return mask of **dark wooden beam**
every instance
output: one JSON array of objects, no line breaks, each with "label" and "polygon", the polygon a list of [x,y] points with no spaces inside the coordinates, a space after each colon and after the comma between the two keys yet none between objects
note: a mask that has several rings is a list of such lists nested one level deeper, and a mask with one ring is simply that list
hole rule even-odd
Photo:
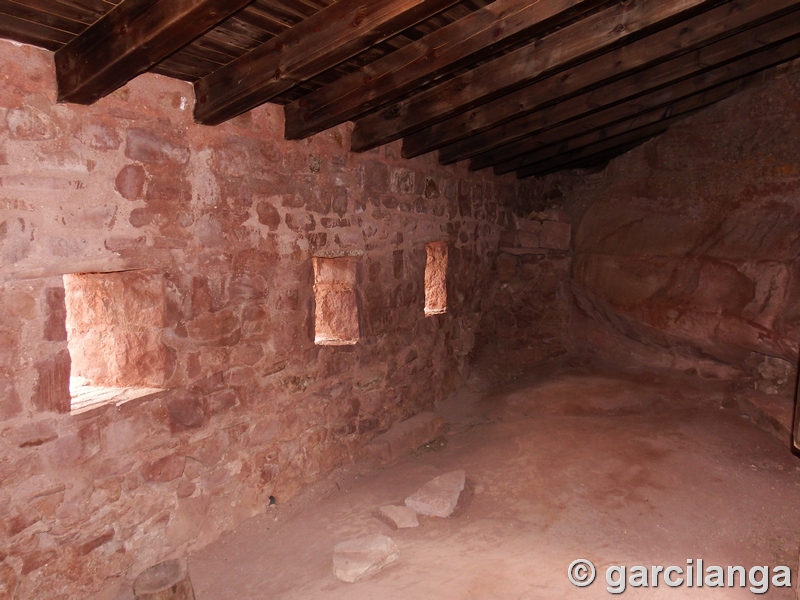
[{"label": "dark wooden beam", "polygon": [[536,44],[530,44],[480,66],[441,84],[357,121],[352,137],[351,150],[364,151],[384,144],[523,87],[544,76],[601,53],[659,25],[664,25],[681,16],[712,4],[714,0],[675,0],[667,3],[662,0],[632,0],[613,6],[549,35]]},{"label": "dark wooden beam", "polygon": [[[575,139],[571,144],[572,148],[547,159],[540,160],[517,170],[517,176],[521,178],[544,175],[558,171],[606,161],[664,132],[672,124],[700,111],[714,103],[772,79],[787,72],[796,72],[798,68],[797,60],[790,60],[689,98],[674,105],[672,114],[664,113],[667,118],[650,123],[646,117],[612,125],[599,132],[586,135],[582,143]],[[796,44],[798,40],[793,40],[791,44]]]},{"label": "dark wooden beam", "polygon": [[626,151],[665,132],[673,123],[688,116],[689,114],[659,121],[638,129],[627,132],[563,154],[548,161],[544,161],[517,171],[517,177],[521,179],[533,176],[539,176],[570,168],[574,164],[587,164],[610,153]]},{"label": "dark wooden beam", "polygon": [[523,39],[533,36],[557,24],[562,19],[575,16],[576,9],[586,10],[598,4],[598,0],[497,0],[490,4],[350,74],[286,106],[286,139],[301,139],[353,118],[417,89],[443,76],[488,56]]},{"label": "dark wooden beam", "polygon": [[203,124],[218,124],[272,99],[296,85],[329,69],[370,47],[431,16],[455,4],[458,0],[338,0],[241,57],[195,83],[196,98],[195,119]]},{"label": "dark wooden beam", "polygon": [[[602,125],[561,143],[553,144],[501,165],[498,171],[504,173],[531,168],[543,163],[568,157],[570,152],[619,136],[661,123],[672,122],[679,118],[683,118],[699,110],[737,93],[747,86],[740,80],[718,86],[700,93],[695,94],[654,110],[636,115],[630,118]],[[792,59],[800,54],[795,54]]]},{"label": "dark wooden beam", "polygon": [[676,99],[693,85],[720,83],[736,77],[741,68],[729,63],[747,56],[751,52],[763,50],[797,33],[798,27],[788,19],[779,19],[632,74],[607,85],[576,96],[442,148],[439,153],[440,162],[447,164],[472,157],[470,168],[474,170],[482,169],[534,150],[532,143],[541,134],[568,122],[629,102],[644,104],[663,98]]},{"label": "dark wooden beam", "polygon": [[124,0],[93,25],[55,53],[55,59],[59,101],[89,104],[108,94],[148,69],[252,1],[248,0]]},{"label": "dark wooden beam", "polygon": [[518,172],[517,177],[521,179],[532,176],[541,177],[564,170],[581,169],[585,171],[594,173],[601,172],[605,169],[612,160],[622,155],[665,132],[667,130],[655,132],[640,139],[634,140],[633,142],[595,153],[575,160],[567,164],[555,166],[548,170],[531,175],[523,175]]},{"label": "dark wooden beam", "polygon": [[640,113],[655,109],[685,97],[735,80],[792,59],[800,54],[800,40],[794,38],[786,43],[769,47],[758,52],[700,73],[694,76],[625,101],[617,103],[566,122],[555,123],[536,134],[478,155],[470,162],[470,169],[477,170],[494,165],[497,175],[518,169],[516,158],[583,133],[592,128],[635,116]]},{"label": "dark wooden beam", "polygon": [[404,141],[403,156],[412,157],[454,143],[570,98],[580,93],[609,83],[642,69],[735,34],[800,8],[800,0],[754,0],[750,2],[729,2],[690,19],[659,31],[647,37],[535,82],[526,89],[519,90],[494,100],[474,110],[469,110],[410,135]]}]

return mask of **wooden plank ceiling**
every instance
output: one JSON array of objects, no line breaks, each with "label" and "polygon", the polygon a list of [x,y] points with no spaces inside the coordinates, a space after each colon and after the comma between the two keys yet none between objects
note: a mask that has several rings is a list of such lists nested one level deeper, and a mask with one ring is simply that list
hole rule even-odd
[{"label": "wooden plank ceiling", "polygon": [[196,93],[195,120],[216,125],[268,101],[284,105],[287,139],[301,139],[346,121],[355,121],[351,150],[362,152],[401,138],[406,158],[437,150],[444,165],[469,159],[471,169],[493,168],[497,174],[516,172],[519,177],[539,176],[568,168],[602,168],[610,159],[664,132],[670,124],[798,64],[800,53],[800,0],[360,0],[0,0],[0,36],[54,50],[60,101],[90,104],[146,70],[194,83]]}]

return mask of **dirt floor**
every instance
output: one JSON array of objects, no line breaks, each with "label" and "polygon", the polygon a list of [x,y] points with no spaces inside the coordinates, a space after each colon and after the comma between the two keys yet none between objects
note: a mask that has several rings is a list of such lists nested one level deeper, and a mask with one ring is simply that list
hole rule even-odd
[{"label": "dirt floor", "polygon": [[[610,597],[606,575],[609,566],[625,566],[628,580],[633,566],[646,566],[650,587],[627,587],[625,598],[743,598],[756,596],[748,587],[667,587],[661,574],[657,587],[652,587],[652,566],[687,566],[687,559],[713,566],[735,566],[790,566],[795,585],[800,524],[800,460],[738,413],[723,383],[667,373],[635,371],[614,374],[598,369],[564,366],[543,368],[490,390],[477,376],[454,398],[437,408],[450,422],[450,432],[441,442],[422,449],[381,470],[355,466],[340,471],[295,502],[278,505],[188,559],[198,600],[293,599],[585,599]],[[419,528],[395,531],[374,516],[381,504],[397,504],[431,478],[454,469],[466,469],[468,486],[454,516],[446,519],[422,518]],[[368,579],[351,584],[336,580],[331,571],[333,545],[341,541],[373,532],[392,536],[400,550],[400,560]],[[596,564],[597,579],[590,587],[574,588],[567,576],[568,566],[580,557]],[[793,589],[769,585],[768,598],[794,598]]]}]

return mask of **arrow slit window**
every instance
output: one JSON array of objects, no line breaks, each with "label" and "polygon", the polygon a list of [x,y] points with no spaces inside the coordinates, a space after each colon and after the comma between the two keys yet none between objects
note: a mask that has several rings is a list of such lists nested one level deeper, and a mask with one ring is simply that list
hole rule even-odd
[{"label": "arrow slit window", "polygon": [[448,247],[446,241],[430,242],[426,246],[425,291],[425,306],[424,311],[427,316],[447,313],[447,284]]}]

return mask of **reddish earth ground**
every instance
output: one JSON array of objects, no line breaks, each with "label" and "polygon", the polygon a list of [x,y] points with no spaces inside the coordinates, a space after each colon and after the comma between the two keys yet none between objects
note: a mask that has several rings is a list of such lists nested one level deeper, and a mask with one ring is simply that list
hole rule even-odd
[{"label": "reddish earth ground", "polygon": [[[800,486],[800,463],[780,442],[759,430],[734,407],[725,383],[654,371],[611,372],[595,368],[559,366],[546,368],[490,388],[476,376],[456,397],[439,407],[452,427],[443,443],[429,445],[383,470],[356,466],[341,470],[297,501],[278,505],[188,559],[198,600],[293,599],[572,599],[608,598],[606,571],[610,565],[687,566],[687,559],[703,559],[706,566],[789,565],[796,585],[800,514],[796,509]],[[435,475],[465,468],[469,484],[455,515],[449,519],[421,518],[419,528],[394,531],[374,516],[381,504],[398,503]],[[352,584],[336,580],[331,571],[333,545],[340,541],[372,532],[390,535],[400,548],[401,560],[368,579]],[[668,588],[661,579],[657,588],[627,588],[626,598],[754,598],[749,588]],[[567,566],[577,558],[591,559],[597,567],[597,581],[590,587],[577,589],[567,580]],[[770,587],[767,598],[794,598],[793,589]]]}]

